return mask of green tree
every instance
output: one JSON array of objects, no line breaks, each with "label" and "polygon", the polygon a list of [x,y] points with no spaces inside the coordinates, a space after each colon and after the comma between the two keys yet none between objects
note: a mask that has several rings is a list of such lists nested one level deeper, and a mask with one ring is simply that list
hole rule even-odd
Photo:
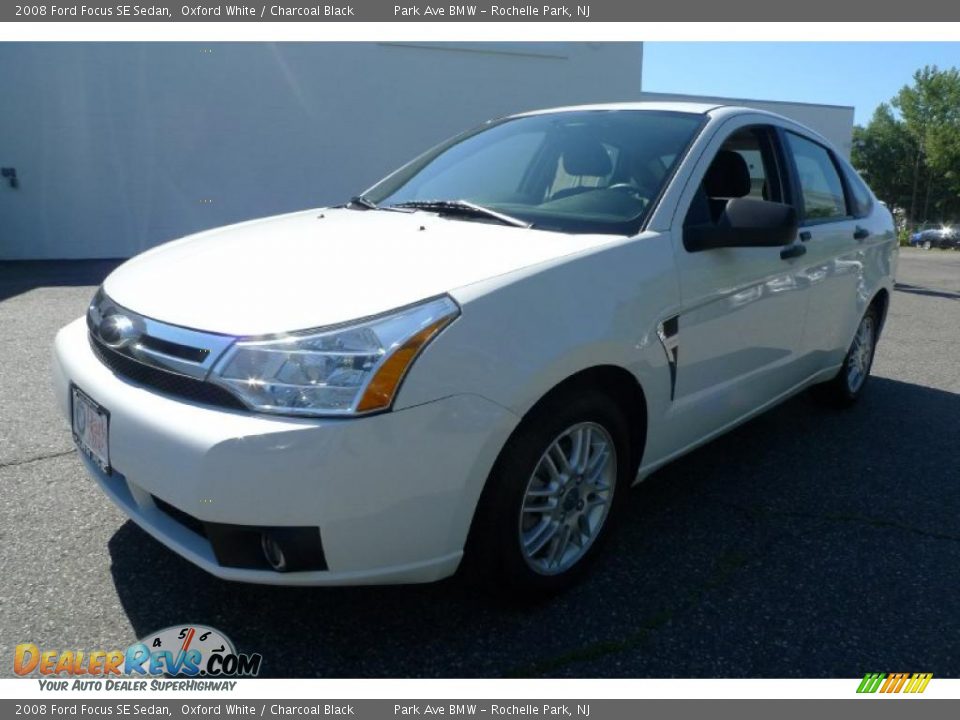
[{"label": "green tree", "polygon": [[907,132],[903,123],[895,117],[889,105],[881,104],[875,111],[869,123],[864,127],[854,127],[852,154],[852,161],[865,177],[876,194],[891,207],[909,208],[911,199],[917,148],[916,142]]},{"label": "green tree", "polygon": [[880,104],[868,125],[854,129],[852,161],[864,174],[879,197],[892,206],[903,208],[910,223],[914,225],[927,221],[941,221],[955,219],[960,211],[960,70],[953,68],[941,70],[934,66],[926,66],[914,74],[912,84],[904,86],[891,101],[890,105]]},{"label": "green tree", "polygon": [[[941,214],[955,206],[960,192],[960,180],[955,171],[960,158],[960,69],[952,68],[940,71],[936,66],[926,66],[914,73],[912,85],[904,86],[892,100],[893,106],[899,110],[906,131],[913,139],[917,147],[917,161],[915,165],[914,186],[911,201],[910,217],[929,219],[931,209],[939,209]],[[926,186],[924,189],[921,178],[922,170],[926,170]]]}]

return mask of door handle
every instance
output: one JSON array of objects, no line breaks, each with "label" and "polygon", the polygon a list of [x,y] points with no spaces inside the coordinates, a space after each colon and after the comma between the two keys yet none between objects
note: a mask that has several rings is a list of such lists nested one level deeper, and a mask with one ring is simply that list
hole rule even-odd
[{"label": "door handle", "polygon": [[807,252],[806,246],[798,244],[794,244],[782,249],[779,256],[783,259],[787,259],[799,257],[803,255]]},{"label": "door handle", "polygon": [[812,233],[808,231],[801,231],[799,234],[799,239],[803,242],[809,241],[812,237]]},{"label": "door handle", "polygon": [[861,241],[865,239],[870,236],[870,231],[863,227],[857,226],[853,234],[854,239]]},{"label": "door handle", "polygon": [[19,187],[19,181],[18,181],[16,169],[12,167],[4,167],[0,169],[0,177],[8,181],[11,188],[15,189]]}]

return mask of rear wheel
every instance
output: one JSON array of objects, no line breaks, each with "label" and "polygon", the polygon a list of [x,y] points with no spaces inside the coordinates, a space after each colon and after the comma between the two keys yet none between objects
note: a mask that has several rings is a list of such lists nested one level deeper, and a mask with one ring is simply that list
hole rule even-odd
[{"label": "rear wheel", "polygon": [[606,538],[629,482],[631,458],[627,420],[617,404],[601,392],[585,391],[557,397],[532,411],[507,443],[492,472],[479,507],[469,550],[484,575],[498,588],[522,597],[535,597],[558,592],[577,580],[592,562]]},{"label": "rear wheel", "polygon": [[832,380],[815,387],[816,395],[821,399],[832,405],[841,407],[852,405],[862,394],[871,370],[879,331],[879,314],[875,307],[871,307],[862,318],[840,371]]}]

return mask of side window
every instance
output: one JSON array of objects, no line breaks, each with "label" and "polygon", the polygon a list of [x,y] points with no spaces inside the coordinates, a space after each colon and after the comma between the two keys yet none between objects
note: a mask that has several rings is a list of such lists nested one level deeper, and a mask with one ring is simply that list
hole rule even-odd
[{"label": "side window", "polygon": [[787,132],[788,143],[793,156],[798,176],[806,221],[824,221],[841,219],[849,216],[844,194],[843,185],[836,166],[828,150],[816,143],[791,132]]},{"label": "side window", "polygon": [[872,204],[871,194],[858,174],[848,167],[844,167],[844,172],[850,194],[850,201],[854,216],[860,218],[865,217],[869,214]]},{"label": "side window", "polygon": [[736,131],[726,139],[712,161],[692,202],[685,220],[685,225],[689,226],[718,221],[729,199],[746,197],[783,203],[784,191],[771,129],[764,126],[751,126]]}]

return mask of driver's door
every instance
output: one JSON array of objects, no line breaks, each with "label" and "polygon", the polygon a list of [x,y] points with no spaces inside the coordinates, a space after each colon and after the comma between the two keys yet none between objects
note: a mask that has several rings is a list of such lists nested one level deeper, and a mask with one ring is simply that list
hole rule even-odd
[{"label": "driver's door", "polygon": [[[671,413],[681,434],[691,442],[722,428],[782,395],[802,380],[802,369],[797,360],[807,307],[807,287],[803,280],[803,257],[792,257],[780,247],[725,248],[691,251],[685,247],[679,230],[674,241],[681,296],[681,310],[675,322],[675,383]],[[704,154],[681,200],[673,227],[717,220],[729,197],[748,197],[779,202],[790,202],[789,175],[777,132],[772,126],[741,121],[735,127],[725,127]]]}]

